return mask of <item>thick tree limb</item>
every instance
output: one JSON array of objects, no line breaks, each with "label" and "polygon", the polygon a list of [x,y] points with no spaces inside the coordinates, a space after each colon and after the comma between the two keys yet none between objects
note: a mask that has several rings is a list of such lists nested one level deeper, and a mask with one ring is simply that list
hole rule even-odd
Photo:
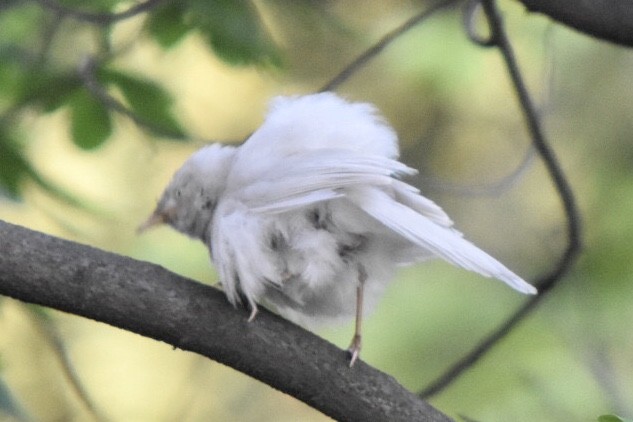
[{"label": "thick tree limb", "polygon": [[353,368],[349,368],[346,353],[333,345],[265,310],[251,323],[247,323],[247,313],[231,308],[221,291],[173,274],[161,267],[58,238],[0,221],[0,294],[93,319],[170,344],[181,349],[195,352],[232,367],[300,400],[338,420],[355,421],[426,421],[435,422],[452,420],[405,389],[392,378],[359,361]]},{"label": "thick tree limb", "polygon": [[586,0],[582,1],[574,0],[519,0],[531,12],[543,13],[558,22],[569,26],[579,31],[598,38],[626,46],[633,46],[633,3],[629,0]]}]

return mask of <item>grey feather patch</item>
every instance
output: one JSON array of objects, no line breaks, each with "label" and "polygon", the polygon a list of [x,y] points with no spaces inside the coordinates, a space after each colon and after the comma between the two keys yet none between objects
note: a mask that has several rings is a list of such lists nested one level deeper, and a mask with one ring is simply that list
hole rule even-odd
[{"label": "grey feather patch", "polygon": [[325,230],[330,231],[333,224],[331,217],[328,211],[325,207],[318,207],[308,211],[306,216],[312,227],[318,230]]},{"label": "grey feather patch", "polygon": [[288,242],[282,233],[278,232],[272,234],[268,242],[270,249],[274,252],[282,252],[288,249]]},{"label": "grey feather patch", "polygon": [[351,260],[354,256],[364,251],[366,248],[368,241],[367,237],[363,235],[359,234],[350,234],[348,239],[344,241],[337,243],[337,252],[343,261],[347,262]]}]

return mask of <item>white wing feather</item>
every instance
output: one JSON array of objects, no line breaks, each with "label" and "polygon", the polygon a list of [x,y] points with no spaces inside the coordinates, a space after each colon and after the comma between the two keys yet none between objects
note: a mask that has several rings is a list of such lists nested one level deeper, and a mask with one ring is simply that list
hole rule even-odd
[{"label": "white wing feather", "polygon": [[[349,103],[333,93],[323,93],[300,97],[278,97],[271,102],[270,110],[263,124],[239,149],[232,166],[232,171],[226,187],[239,188],[262,179],[275,177],[278,181],[283,174],[274,175],[281,169],[289,167],[293,159],[297,161],[321,154],[321,159],[328,160],[334,156],[333,151],[368,157],[379,157],[392,160],[398,158],[398,147],[397,136],[393,129],[384,122],[373,105],[364,103]],[[403,166],[395,160],[393,165]],[[334,162],[332,168],[337,169]]]},{"label": "white wing feather", "polygon": [[399,180],[394,180],[393,183],[394,192],[396,201],[414,210],[420,214],[428,218],[438,225],[445,227],[451,227],[454,223],[441,207],[431,200],[421,195],[418,189],[406,183]]},{"label": "white wing feather", "polygon": [[414,170],[397,161],[374,155],[363,155],[344,150],[333,150],[329,149],[288,157],[283,163],[272,166],[266,171],[255,176],[248,173],[234,172],[231,177],[228,191],[237,199],[254,210],[270,212],[281,212],[312,203],[333,198],[341,195],[340,190],[346,187],[361,186],[389,186],[395,182],[394,175],[403,174],[415,174]]},{"label": "white wing feather", "polygon": [[275,97],[270,104],[270,109],[263,124],[241,148],[246,155],[253,152],[257,155],[266,150],[274,151],[276,156],[281,158],[299,153],[323,149],[344,149],[370,155],[378,155],[390,158],[398,158],[398,144],[396,132],[386,123],[372,104],[364,103],[350,103],[333,93],[328,92],[312,95],[296,97]]},{"label": "white wing feather", "polygon": [[274,214],[281,213],[309,206],[316,203],[334,199],[344,196],[343,193],[328,189],[324,189],[300,194],[296,195],[289,195],[279,201],[270,203],[264,203],[261,205],[255,205],[250,208],[251,211],[255,213],[268,214]]},{"label": "white wing feather", "polygon": [[395,201],[384,192],[374,188],[361,188],[349,193],[348,197],[358,206],[370,215],[395,232],[412,242],[453,264],[468,270],[476,272],[487,277],[493,277],[503,281],[516,290],[528,294],[533,294],[537,292],[535,288],[523,280],[495,259],[462,237],[460,233],[450,228],[437,225],[429,218]]}]

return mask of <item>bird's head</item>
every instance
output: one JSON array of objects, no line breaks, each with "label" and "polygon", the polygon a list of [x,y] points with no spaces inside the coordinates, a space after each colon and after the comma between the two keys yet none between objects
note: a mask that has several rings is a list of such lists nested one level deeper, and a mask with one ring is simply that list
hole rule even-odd
[{"label": "bird's head", "polygon": [[137,230],[141,232],[160,224],[167,224],[186,235],[206,241],[209,235],[209,226],[219,198],[226,186],[226,180],[236,148],[214,144],[203,148],[192,155],[175,174],[159,200],[155,210],[145,222]]}]

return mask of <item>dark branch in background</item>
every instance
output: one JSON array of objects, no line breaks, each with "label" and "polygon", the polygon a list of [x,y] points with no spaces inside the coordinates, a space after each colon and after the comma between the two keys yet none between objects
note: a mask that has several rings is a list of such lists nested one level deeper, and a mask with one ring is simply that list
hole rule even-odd
[{"label": "dark branch in background", "polygon": [[105,88],[101,85],[96,76],[98,63],[93,57],[86,57],[79,66],[78,72],[87,90],[100,102],[107,108],[127,117],[131,120],[138,126],[147,130],[157,136],[165,137],[175,139],[189,139],[180,134],[158,126],[152,122],[136,114],[115,98],[108,93]]},{"label": "dark branch in background", "polygon": [[156,7],[165,0],[149,0],[137,4],[122,12],[114,13],[98,13],[85,11],[68,7],[54,0],[36,0],[42,7],[55,12],[62,16],[89,23],[104,26],[136,16],[147,12]]},{"label": "dark branch in background", "polygon": [[336,420],[357,421],[419,421],[442,422],[451,420],[402,387],[391,377],[359,361],[349,369],[346,352],[270,312],[262,310],[254,322],[247,323],[248,311],[232,308],[220,290],[177,276],[161,267],[50,236],[0,221],[0,294],[96,320],[170,344],[179,349],[195,352],[232,367],[302,401]]},{"label": "dark branch in background", "polygon": [[520,103],[533,144],[544,164],[551,178],[562,203],[566,219],[567,229],[567,246],[559,261],[551,271],[534,282],[539,291],[538,295],[531,298],[498,328],[483,340],[472,350],[420,393],[421,398],[427,398],[440,392],[479,360],[487,352],[502,339],[542,301],[570,268],[581,249],[580,217],[575,202],[573,192],[554,153],[544,135],[536,109],[521,75],[509,40],[505,32],[502,20],[493,0],[477,0],[473,2],[482,5],[490,28],[490,38],[486,40],[478,37],[472,41],[484,46],[496,46],[502,54]]},{"label": "dark branch in background", "polygon": [[406,32],[422,22],[436,12],[445,7],[457,2],[459,0],[443,0],[433,4],[423,11],[408,20],[390,32],[385,35],[377,42],[346,67],[338,74],[322,87],[318,92],[330,91],[335,89],[357,72],[372,59],[382,52],[390,43]]},{"label": "dark branch in background", "polygon": [[571,0],[518,0],[531,12],[543,13],[558,22],[597,38],[629,47],[633,46],[633,3],[629,0],[589,0],[585,1]]}]

